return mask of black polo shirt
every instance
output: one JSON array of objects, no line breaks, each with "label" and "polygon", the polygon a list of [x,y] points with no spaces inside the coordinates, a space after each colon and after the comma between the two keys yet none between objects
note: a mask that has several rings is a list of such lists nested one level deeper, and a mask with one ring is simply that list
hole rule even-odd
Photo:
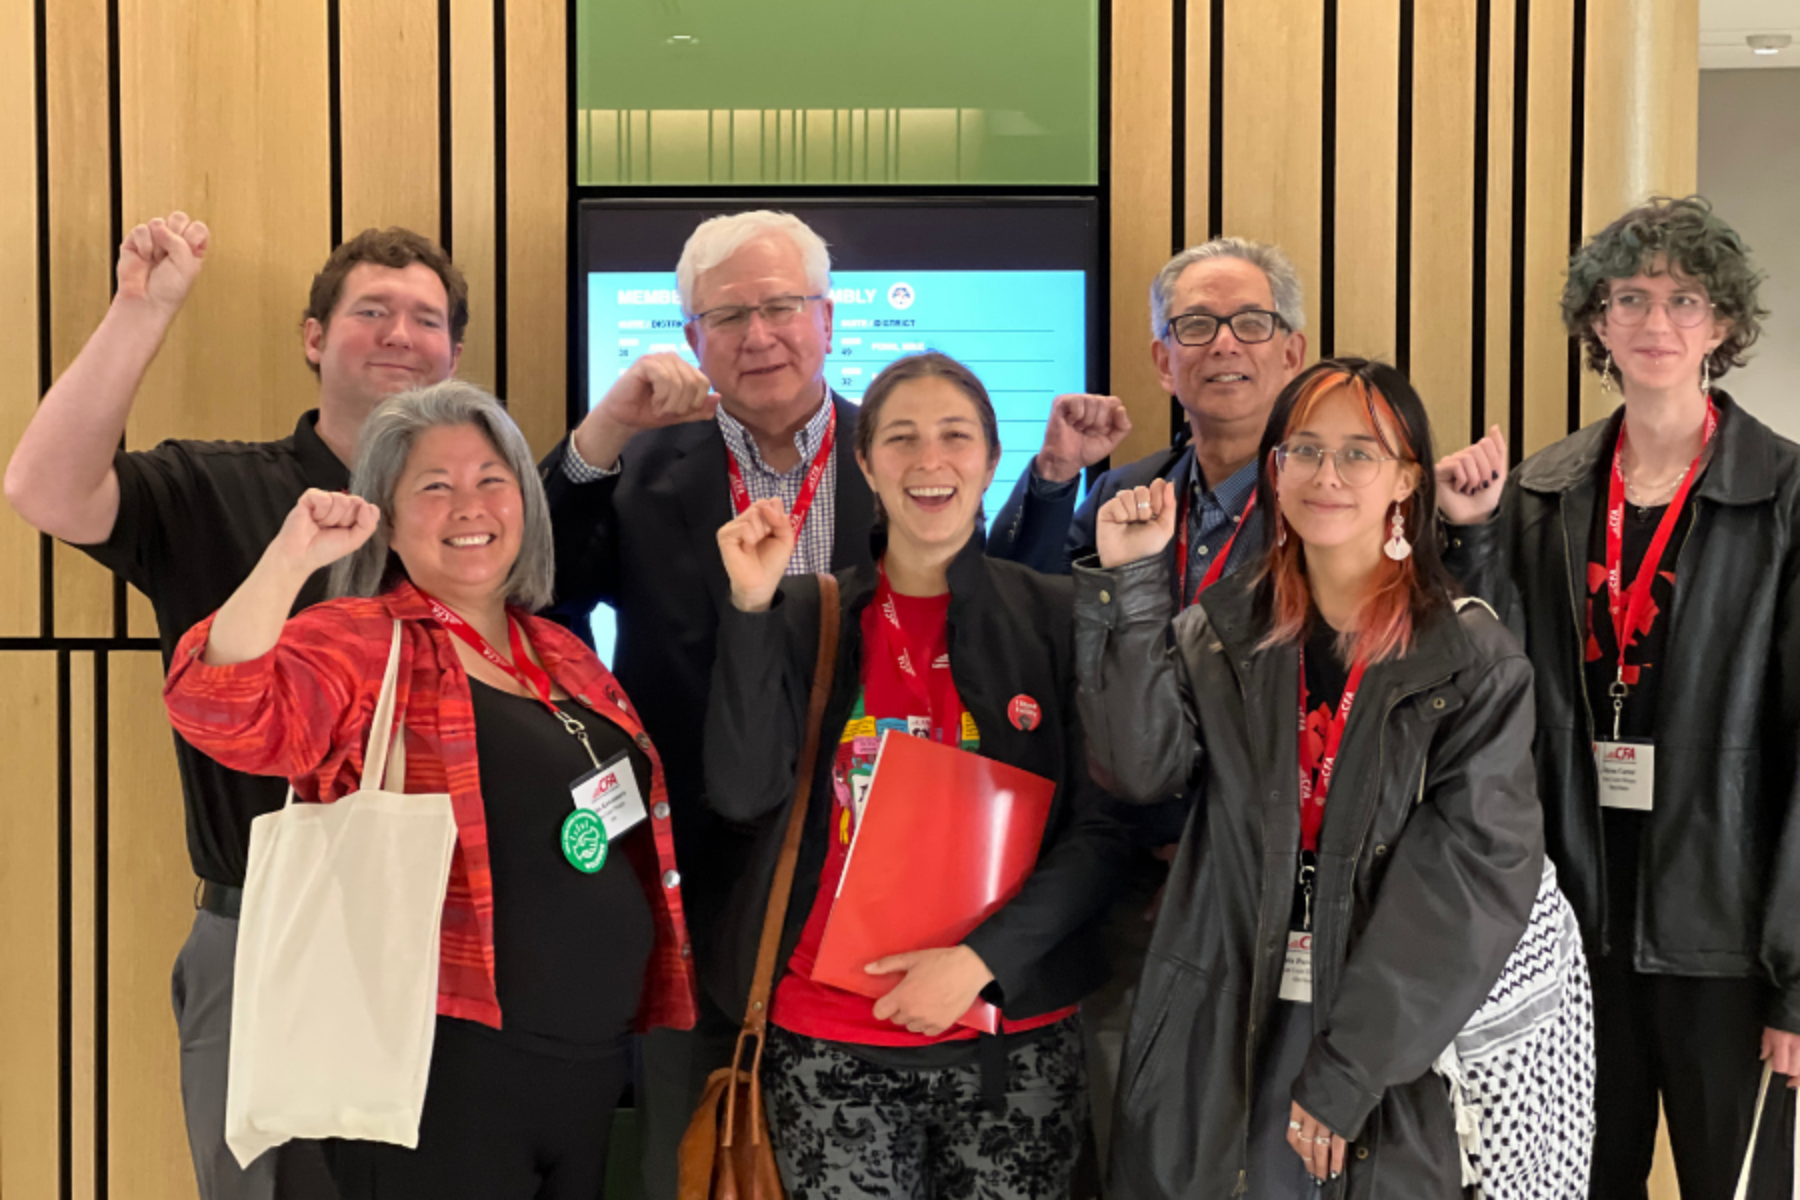
[{"label": "black polo shirt", "polygon": [[[114,459],[120,487],[119,513],[110,536],[103,544],[76,547],[124,577],[150,600],[156,615],[165,668],[181,635],[220,607],[249,574],[307,487],[338,491],[349,488],[349,469],[316,435],[317,410],[304,414],[291,437],[264,443],[169,440],[148,451],[120,452]],[[287,785],[283,779],[246,775],[224,768],[176,736],[176,754],[183,787],[190,858],[196,875],[219,884],[243,885],[251,821],[283,804]],[[297,602],[296,611],[324,599],[327,574],[323,570],[308,581]]]}]

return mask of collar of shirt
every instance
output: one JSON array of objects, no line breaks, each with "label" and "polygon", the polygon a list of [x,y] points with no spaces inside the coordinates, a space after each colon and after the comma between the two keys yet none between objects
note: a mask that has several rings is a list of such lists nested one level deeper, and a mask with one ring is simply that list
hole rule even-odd
[{"label": "collar of shirt", "polygon": [[1259,462],[1255,457],[1209,491],[1206,486],[1197,456],[1192,459],[1190,481],[1193,500],[1192,511],[1197,515],[1208,507],[1217,508],[1227,517],[1241,517],[1244,509],[1256,489]]},{"label": "collar of shirt", "polygon": [[298,421],[294,435],[295,452],[309,485],[328,491],[348,491],[350,484],[350,470],[318,435],[316,427],[320,416],[318,409],[305,412]]},{"label": "collar of shirt", "polygon": [[827,428],[833,398],[830,390],[826,388],[824,399],[806,425],[797,432],[794,439],[799,455],[798,463],[787,472],[778,472],[766,465],[754,438],[745,426],[720,406],[716,411],[716,419],[729,451],[743,469],[753,469],[768,477],[781,478],[805,471],[811,464],[819,449]]}]

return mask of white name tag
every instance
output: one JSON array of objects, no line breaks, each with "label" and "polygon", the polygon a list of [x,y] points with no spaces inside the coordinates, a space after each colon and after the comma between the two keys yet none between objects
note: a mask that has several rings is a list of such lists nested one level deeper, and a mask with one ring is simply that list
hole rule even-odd
[{"label": "white name tag", "polygon": [[1594,750],[1599,782],[1599,798],[1601,807],[1649,812],[1653,809],[1654,796],[1655,746],[1648,742],[1620,742],[1596,741]]},{"label": "white name tag", "polygon": [[577,807],[593,811],[601,820],[610,842],[645,819],[647,813],[628,754],[622,753],[603,766],[582,776],[571,785],[571,794]]},{"label": "white name tag", "polygon": [[1313,932],[1294,929],[1288,936],[1278,997],[1282,1000],[1303,1003],[1312,1003],[1312,954]]}]

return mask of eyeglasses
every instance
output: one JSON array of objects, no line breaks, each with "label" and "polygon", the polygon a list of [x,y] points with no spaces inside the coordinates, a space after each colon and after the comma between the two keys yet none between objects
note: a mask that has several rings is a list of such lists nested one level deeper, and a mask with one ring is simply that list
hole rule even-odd
[{"label": "eyeglasses", "polygon": [[1645,322],[1653,309],[1661,303],[1671,324],[1680,328],[1694,328],[1706,322],[1712,314],[1714,307],[1711,301],[1690,293],[1675,293],[1662,302],[1642,292],[1626,291],[1617,294],[1603,302],[1603,307],[1609,314],[1612,321],[1622,327],[1635,327]]},{"label": "eyeglasses", "polygon": [[1264,310],[1247,309],[1225,317],[1201,313],[1180,315],[1170,319],[1165,326],[1165,336],[1172,335],[1179,344],[1194,347],[1207,346],[1215,340],[1221,327],[1228,327],[1237,341],[1247,344],[1265,343],[1272,339],[1278,327],[1285,328],[1286,324],[1278,314]]},{"label": "eyeglasses", "polygon": [[733,333],[747,330],[752,314],[760,314],[765,325],[776,327],[787,325],[804,309],[807,303],[824,299],[824,295],[788,295],[775,297],[756,305],[737,305],[723,306],[692,315],[688,321],[701,323],[708,331]]},{"label": "eyeglasses", "polygon": [[1282,444],[1275,449],[1276,470],[1297,483],[1308,483],[1317,476],[1324,461],[1331,458],[1338,479],[1347,487],[1360,488],[1372,483],[1378,475],[1382,462],[1399,461],[1358,446],[1343,447],[1333,451],[1312,443]]}]

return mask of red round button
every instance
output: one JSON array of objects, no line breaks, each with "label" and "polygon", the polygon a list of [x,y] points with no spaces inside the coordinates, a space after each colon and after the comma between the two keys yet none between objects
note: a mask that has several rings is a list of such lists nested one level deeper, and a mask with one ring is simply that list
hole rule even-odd
[{"label": "red round button", "polygon": [[1008,715],[1013,725],[1019,730],[1029,732],[1037,727],[1041,720],[1041,709],[1037,702],[1026,694],[1019,694],[1011,700],[1008,707]]}]

